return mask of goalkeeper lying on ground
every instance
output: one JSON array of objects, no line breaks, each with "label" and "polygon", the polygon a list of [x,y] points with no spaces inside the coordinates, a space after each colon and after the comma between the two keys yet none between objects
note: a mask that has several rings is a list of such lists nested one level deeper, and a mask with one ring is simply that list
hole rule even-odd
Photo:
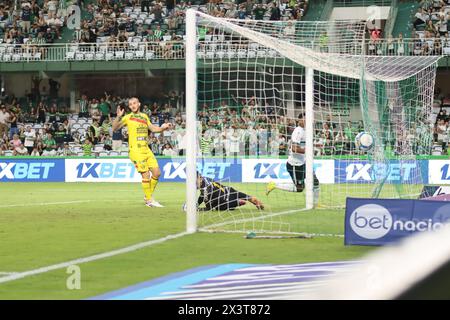
[{"label": "goalkeeper lying on ground", "polygon": [[233,210],[238,207],[246,204],[248,201],[255,205],[258,209],[263,210],[264,208],[262,202],[255,197],[246,194],[238,191],[232,187],[224,186],[217,182],[209,178],[204,177],[197,173],[197,187],[200,191],[200,193],[197,204],[197,208],[203,203],[205,203],[205,207],[199,208],[200,211],[219,210]]}]

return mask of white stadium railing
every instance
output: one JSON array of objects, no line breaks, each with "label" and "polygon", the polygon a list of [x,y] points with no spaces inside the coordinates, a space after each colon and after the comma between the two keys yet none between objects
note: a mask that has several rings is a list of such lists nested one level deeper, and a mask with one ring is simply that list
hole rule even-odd
[{"label": "white stadium railing", "polygon": [[[91,61],[109,61],[120,60],[124,61],[137,60],[183,60],[185,56],[185,41],[177,41],[143,42],[140,37],[135,37],[132,41],[124,43],[106,43],[86,44],[78,43],[56,44],[48,44],[40,45],[27,43],[22,45],[12,44],[0,44],[0,63],[27,62],[40,61],[44,62]],[[365,47],[366,54],[382,56],[397,55],[450,55],[450,39],[443,39],[433,38],[423,39],[388,39],[380,39],[374,42],[367,41]],[[274,50],[262,50],[255,43],[229,42],[226,47],[222,44],[220,48],[215,44],[213,39],[208,39],[199,42],[200,49],[199,54],[212,58],[224,56],[229,57],[253,58],[262,57],[274,57],[278,55]],[[324,47],[319,48],[319,41],[309,41],[302,44],[306,47],[315,48],[324,51]],[[435,44],[439,43],[441,49],[433,52]],[[428,44],[429,50],[423,48]]]}]

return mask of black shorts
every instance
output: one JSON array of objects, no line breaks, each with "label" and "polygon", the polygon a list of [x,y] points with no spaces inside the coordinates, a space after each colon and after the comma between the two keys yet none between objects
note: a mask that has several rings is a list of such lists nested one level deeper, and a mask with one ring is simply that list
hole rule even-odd
[{"label": "black shorts", "polygon": [[[304,181],[306,177],[306,167],[307,166],[303,165],[294,166],[287,162],[286,167],[291,177],[294,184],[304,186]],[[314,186],[318,186],[319,182],[314,172],[313,171]]]},{"label": "black shorts", "polygon": [[240,200],[245,200],[247,201],[252,197],[244,193],[238,191],[231,187],[229,187],[229,192],[227,196],[223,196],[218,199],[219,200],[217,204],[214,209],[219,210],[233,210],[240,205]]}]

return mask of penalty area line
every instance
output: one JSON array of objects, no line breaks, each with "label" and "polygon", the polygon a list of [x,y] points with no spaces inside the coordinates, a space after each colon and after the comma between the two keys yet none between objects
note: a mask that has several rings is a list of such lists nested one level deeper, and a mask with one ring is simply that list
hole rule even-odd
[{"label": "penalty area line", "polygon": [[187,232],[176,233],[178,234],[169,235],[159,239],[143,242],[133,245],[119,249],[95,255],[83,258],[76,259],[69,261],[23,272],[13,273],[0,278],[0,284],[20,279],[27,277],[45,273],[75,265],[91,262],[131,252],[165,242],[171,240],[179,238],[189,234],[191,234]]}]

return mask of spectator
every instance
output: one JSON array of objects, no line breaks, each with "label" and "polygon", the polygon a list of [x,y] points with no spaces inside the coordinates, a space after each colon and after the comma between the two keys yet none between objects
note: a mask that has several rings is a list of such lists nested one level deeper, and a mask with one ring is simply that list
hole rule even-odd
[{"label": "spectator", "polygon": [[49,95],[50,99],[57,99],[58,97],[58,92],[60,88],[60,84],[56,81],[50,78],[48,81],[49,85],[50,91]]},{"label": "spectator", "polygon": [[57,147],[56,142],[51,133],[47,133],[47,135],[42,142],[43,144],[43,149],[42,156],[55,156],[57,155],[56,150]]},{"label": "spectator", "polygon": [[36,148],[35,146],[30,154],[31,156],[35,157],[40,156],[41,152],[39,149],[40,148],[36,146]]},{"label": "spectator", "polygon": [[141,0],[141,10],[142,12],[146,12],[150,13],[150,1],[148,0]]},{"label": "spectator", "polygon": [[418,26],[426,24],[428,20],[428,16],[423,8],[420,8],[418,12],[415,15],[416,20],[413,23],[414,28],[417,29]]},{"label": "spectator", "polygon": [[172,146],[168,143],[166,143],[163,148],[162,153],[163,156],[172,157],[177,155],[175,151],[173,150]]},{"label": "spectator", "polygon": [[114,130],[112,137],[112,150],[116,151],[120,151],[122,146],[123,140],[124,138],[122,133],[122,129],[120,129],[115,131]]},{"label": "spectator", "polygon": [[27,149],[29,154],[31,154],[34,148],[36,139],[36,132],[29,126],[27,126],[25,131],[24,134],[24,145]]},{"label": "spectator", "polygon": [[22,145],[22,141],[19,139],[19,135],[18,134],[14,134],[11,138],[11,142],[10,140],[9,145],[10,150],[16,150],[14,149]]},{"label": "spectator", "polygon": [[32,11],[29,3],[24,3],[22,6],[22,13],[21,18],[22,22],[21,23],[21,27],[23,31],[24,32],[28,34],[30,32],[31,24],[31,19]]},{"label": "spectator", "polygon": [[88,136],[84,141],[83,146],[82,144],[83,154],[85,156],[92,156],[92,152],[93,146],[92,142]]},{"label": "spectator", "polygon": [[12,110],[10,110],[9,113],[10,114],[8,122],[9,122],[10,126],[10,130],[9,135],[12,140],[13,135],[14,135],[19,133],[18,124],[18,118],[16,113]]},{"label": "spectator", "polygon": [[22,144],[20,144],[20,145],[14,148],[13,153],[14,156],[25,156],[29,155],[29,153],[26,147]]},{"label": "spectator", "polygon": [[271,11],[270,20],[275,21],[279,21],[281,18],[281,13],[280,9],[276,3],[274,2],[273,1]]},{"label": "spectator", "polygon": [[263,20],[266,10],[262,4],[258,4],[256,8],[253,11],[254,15],[254,19],[257,20]]},{"label": "spectator", "polygon": [[6,132],[7,134],[9,130],[9,125],[10,114],[7,110],[5,104],[1,104],[0,107],[0,140]]}]

